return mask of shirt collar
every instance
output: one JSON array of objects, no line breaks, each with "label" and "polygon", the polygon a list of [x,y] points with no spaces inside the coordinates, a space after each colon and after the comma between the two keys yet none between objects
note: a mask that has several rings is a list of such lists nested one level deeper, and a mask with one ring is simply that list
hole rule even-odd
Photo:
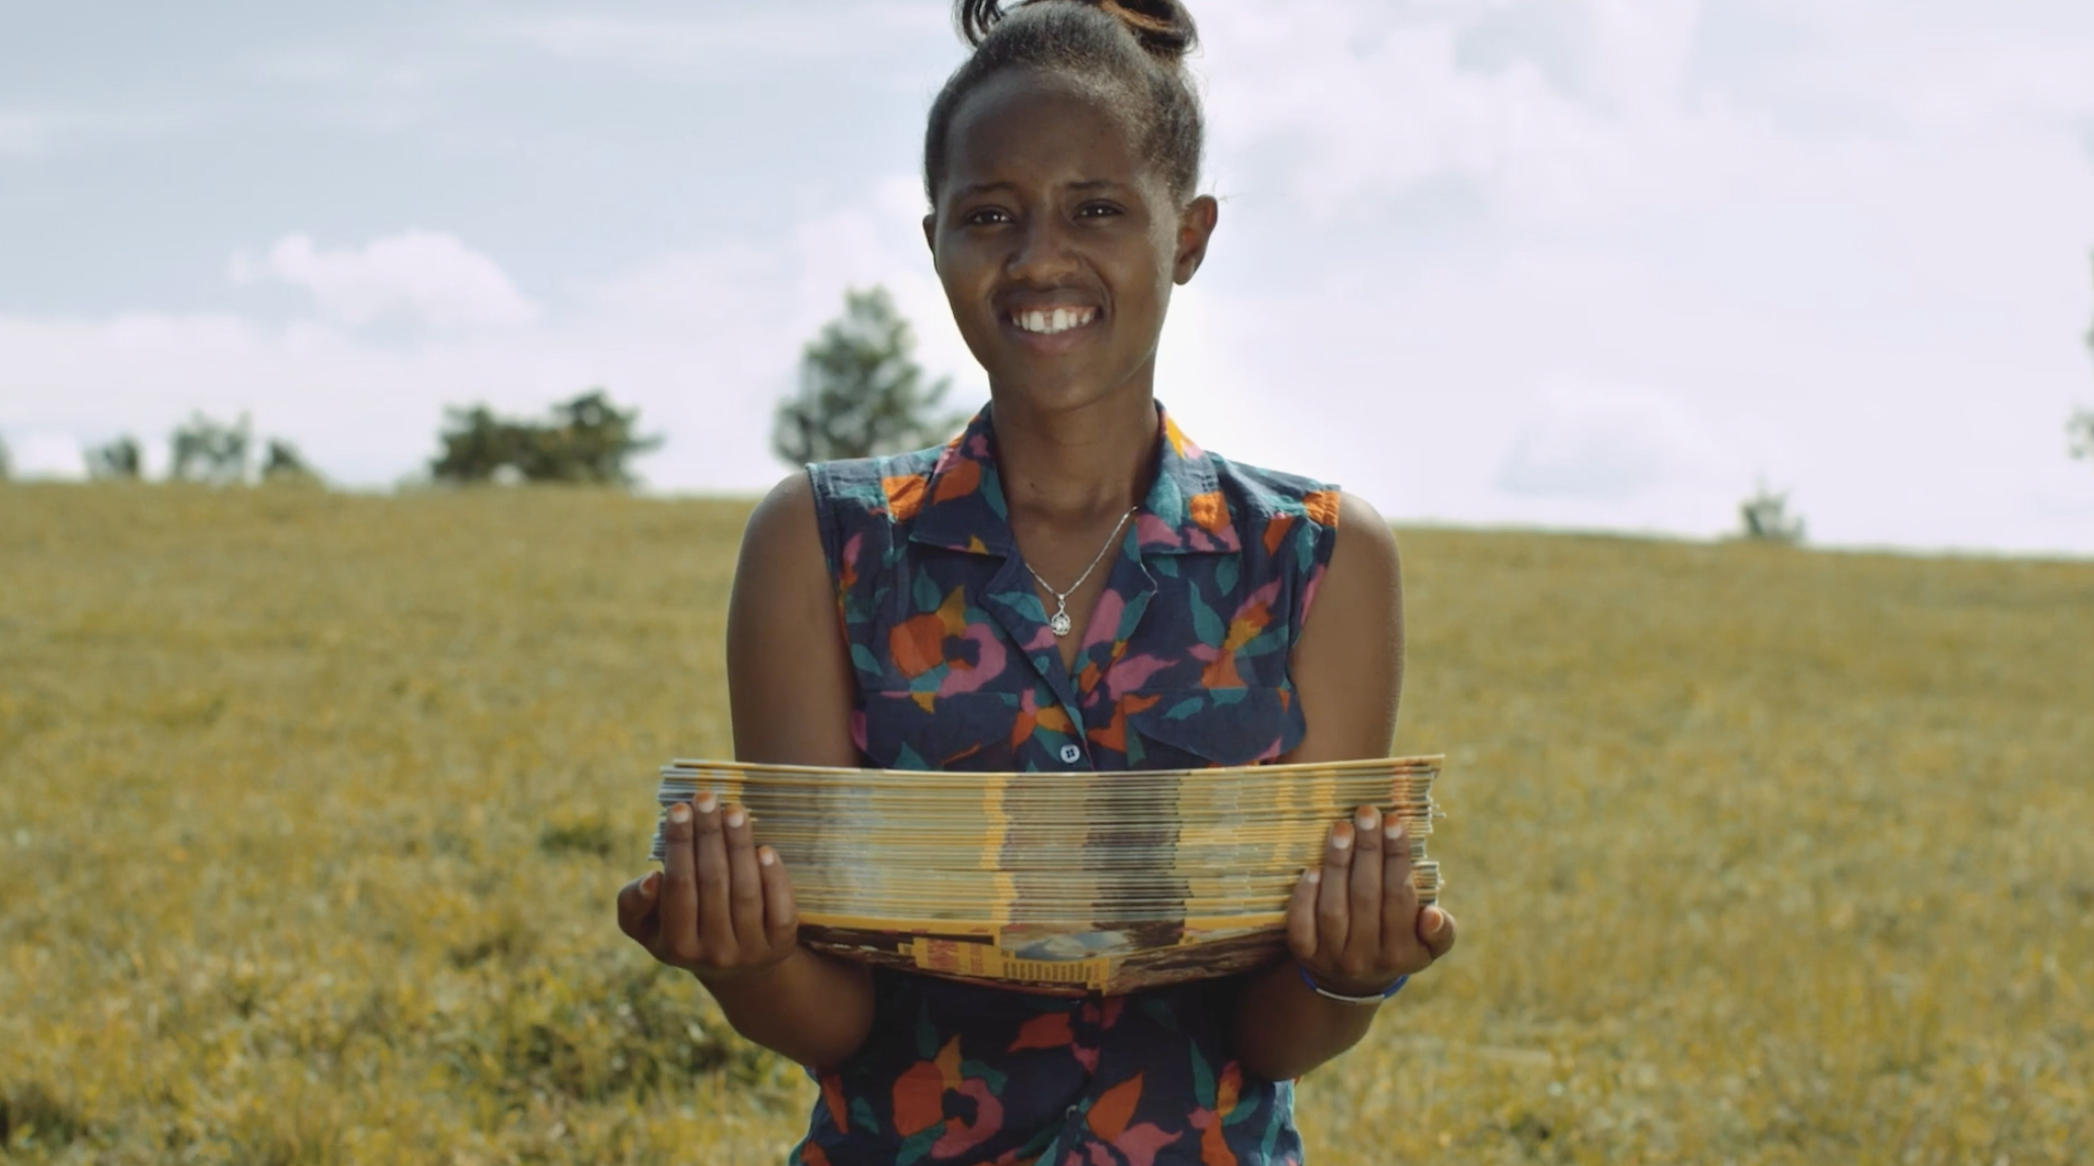
[{"label": "shirt collar", "polygon": [[[1016,550],[996,462],[990,407],[985,406],[941,453],[923,487],[910,541],[966,552],[1008,556]],[[1241,541],[1220,487],[1215,460],[1181,431],[1158,404],[1158,472],[1135,520],[1139,553],[1231,553],[1241,551]]]}]

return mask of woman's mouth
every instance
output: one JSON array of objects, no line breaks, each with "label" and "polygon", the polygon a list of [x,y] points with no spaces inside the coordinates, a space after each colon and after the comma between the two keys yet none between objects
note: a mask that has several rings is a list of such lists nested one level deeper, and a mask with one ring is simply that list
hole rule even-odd
[{"label": "woman's mouth", "polygon": [[1009,321],[1024,332],[1042,336],[1055,336],[1092,323],[1099,314],[1097,308],[1087,306],[1013,311],[1008,314]]}]

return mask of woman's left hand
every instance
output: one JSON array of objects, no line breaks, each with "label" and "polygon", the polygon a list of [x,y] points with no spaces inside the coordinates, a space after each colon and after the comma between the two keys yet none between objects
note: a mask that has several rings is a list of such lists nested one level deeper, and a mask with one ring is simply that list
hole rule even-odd
[{"label": "woman's left hand", "polygon": [[1450,951],[1456,940],[1456,920],[1437,906],[1420,907],[1412,880],[1411,846],[1407,826],[1397,818],[1384,819],[1375,807],[1360,807],[1352,821],[1337,823],[1329,834],[1322,869],[1310,868],[1297,884],[1287,911],[1288,946],[1320,987],[1342,995],[1377,996],[1402,977],[1419,973]]}]

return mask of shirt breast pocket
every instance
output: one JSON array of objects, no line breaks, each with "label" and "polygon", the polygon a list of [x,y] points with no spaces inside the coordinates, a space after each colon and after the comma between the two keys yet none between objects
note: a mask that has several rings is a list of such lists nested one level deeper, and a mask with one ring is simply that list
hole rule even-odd
[{"label": "shirt breast pocket", "polygon": [[1238,766],[1270,761],[1298,746],[1306,732],[1306,721],[1290,685],[1262,687],[1172,690],[1126,696],[1130,708],[1140,707],[1129,713],[1129,768],[1157,770]]},{"label": "shirt breast pocket", "polygon": [[866,693],[862,709],[863,729],[859,744],[872,768],[924,771],[946,770],[988,772],[1012,770],[1014,751],[1011,739],[1020,714],[1018,696],[992,692],[962,693],[939,697],[906,691],[874,691]]}]

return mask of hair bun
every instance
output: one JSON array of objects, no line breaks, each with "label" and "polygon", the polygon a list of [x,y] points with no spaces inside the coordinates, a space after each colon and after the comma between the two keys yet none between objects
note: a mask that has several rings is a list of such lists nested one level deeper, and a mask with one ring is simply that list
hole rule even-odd
[{"label": "hair bun", "polygon": [[[1175,63],[1197,46],[1197,27],[1181,0],[1021,0],[1021,6],[1049,3],[1074,3],[1100,10],[1115,19],[1133,35],[1142,48],[1157,57]],[[1000,0],[959,0],[956,13],[962,34],[971,46],[980,46],[994,27],[1006,17]]]}]

